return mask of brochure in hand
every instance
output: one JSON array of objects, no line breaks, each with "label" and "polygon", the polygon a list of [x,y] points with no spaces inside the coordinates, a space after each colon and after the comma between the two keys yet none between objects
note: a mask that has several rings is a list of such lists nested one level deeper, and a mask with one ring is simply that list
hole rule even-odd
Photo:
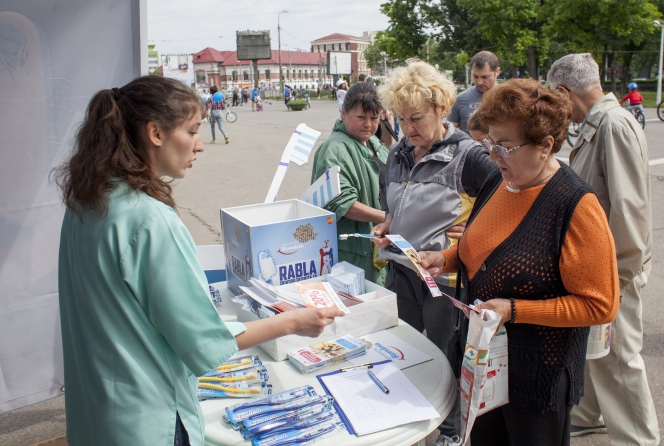
[{"label": "brochure in hand", "polygon": [[400,235],[386,234],[385,236],[407,256],[413,264],[422,279],[427,285],[433,297],[441,297],[442,294],[433,278],[427,270],[419,262],[417,258],[417,252],[410,243],[401,236]]}]

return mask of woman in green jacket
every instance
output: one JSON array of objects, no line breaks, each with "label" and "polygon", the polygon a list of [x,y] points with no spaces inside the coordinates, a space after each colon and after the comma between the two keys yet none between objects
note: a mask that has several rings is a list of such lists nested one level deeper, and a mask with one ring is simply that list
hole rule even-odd
[{"label": "woman in green jacket", "polygon": [[[337,121],[329,138],[320,146],[315,155],[311,181],[313,182],[332,166],[340,166],[340,178],[341,194],[325,205],[325,209],[336,213],[338,233],[369,233],[374,225],[385,220],[384,206],[380,205],[384,197],[381,193],[388,152],[388,148],[374,135],[378,127],[382,107],[374,86],[368,83],[357,83],[347,91],[342,108],[342,119]],[[385,263],[376,260],[374,246],[369,239],[351,238],[344,241],[339,241],[339,261],[346,261],[364,269],[366,279],[384,287],[387,271]]]}]

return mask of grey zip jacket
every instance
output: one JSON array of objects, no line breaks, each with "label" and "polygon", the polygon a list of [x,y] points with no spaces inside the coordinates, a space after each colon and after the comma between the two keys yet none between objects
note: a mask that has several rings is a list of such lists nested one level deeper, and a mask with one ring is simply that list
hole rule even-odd
[{"label": "grey zip jacket", "polygon": [[[386,165],[387,211],[392,217],[389,233],[402,235],[416,250],[439,251],[449,248],[452,243],[445,232],[455,224],[467,220],[476,196],[485,180],[489,176],[498,168],[489,159],[489,154],[480,143],[473,140],[464,132],[446,122],[446,133],[443,139],[434,143],[432,147],[415,166],[412,147],[405,137],[391,148]],[[382,260],[392,260],[410,268],[415,269],[409,259],[391,244],[388,248],[379,250],[378,258]],[[436,280],[440,285],[455,287],[456,274],[439,275]]]}]

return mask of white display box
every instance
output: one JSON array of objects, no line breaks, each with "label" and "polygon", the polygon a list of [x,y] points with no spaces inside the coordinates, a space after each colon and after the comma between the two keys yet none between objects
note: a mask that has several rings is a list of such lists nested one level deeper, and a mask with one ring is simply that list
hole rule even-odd
[{"label": "white display box", "polygon": [[[279,361],[287,359],[287,354],[297,349],[337,338],[346,335],[358,337],[398,325],[398,314],[396,298],[396,293],[365,280],[366,293],[357,297],[362,299],[366,302],[349,307],[350,314],[336,318],[334,322],[326,327],[321,335],[315,338],[290,335],[260,344],[261,348],[275,360]],[[254,321],[260,319],[255,314],[242,308],[243,304],[235,302],[237,321],[242,322]],[[318,277],[306,281],[324,281],[326,277]],[[295,286],[291,285],[292,291],[296,291]]]},{"label": "white display box", "polygon": [[249,279],[252,277],[277,286],[321,276],[330,272],[332,267],[338,260],[336,214],[298,200],[287,200],[277,202],[221,209],[221,221],[226,257],[226,271],[229,290],[241,295],[238,286],[249,286]]}]

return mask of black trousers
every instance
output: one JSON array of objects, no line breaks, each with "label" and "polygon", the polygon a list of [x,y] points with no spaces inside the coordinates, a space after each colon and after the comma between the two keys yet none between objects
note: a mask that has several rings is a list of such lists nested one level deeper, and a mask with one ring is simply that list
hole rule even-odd
[{"label": "black trousers", "polygon": [[570,446],[571,406],[568,402],[569,379],[565,371],[559,382],[557,410],[542,414],[537,408],[520,406],[516,403],[511,403],[493,410],[477,418],[471,432],[471,446]]},{"label": "black trousers", "polygon": [[[432,342],[448,357],[448,350],[456,346],[449,346],[454,333],[454,312],[455,308],[447,297],[434,298],[423,280],[412,270],[395,262],[391,261],[386,287],[397,294],[398,316],[404,321],[420,332],[426,331],[427,338]],[[460,433],[460,417],[459,398],[451,412],[439,427],[440,432],[450,437]],[[455,288],[438,285],[442,292],[455,298]]]},{"label": "black trousers", "polygon": [[178,413],[176,413],[176,426],[174,440],[174,446],[190,446],[190,442],[189,440],[188,433],[185,428]]}]

